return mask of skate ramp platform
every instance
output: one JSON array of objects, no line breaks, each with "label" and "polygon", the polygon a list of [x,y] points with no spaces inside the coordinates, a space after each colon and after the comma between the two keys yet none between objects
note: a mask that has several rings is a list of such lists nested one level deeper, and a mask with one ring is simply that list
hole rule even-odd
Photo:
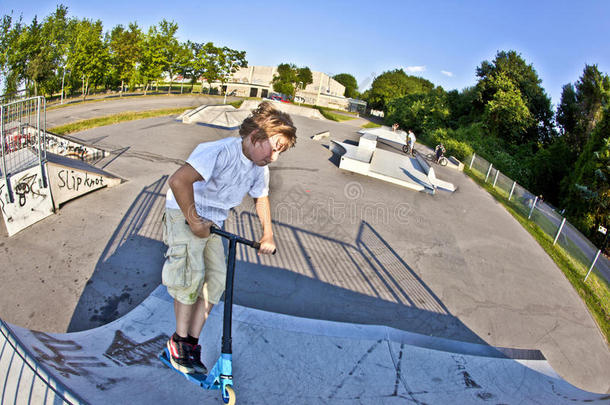
[{"label": "skate ramp platform", "polygon": [[106,187],[113,187],[121,184],[122,179],[119,177],[84,161],[70,158],[65,156],[47,153],[47,169],[49,181],[55,209],[58,209],[60,205],[68,201],[79,197],[90,192]]},{"label": "skate ramp platform", "polygon": [[[292,403],[297,404],[340,403],[417,404],[475,404],[485,402],[497,404],[539,404],[608,403],[610,395],[582,391],[559,377],[538,350],[507,349],[430,337],[382,326],[349,324],[293,317],[234,305],[233,322],[233,361],[234,383],[238,404]],[[51,334],[33,331],[1,323],[0,377],[4,382],[2,401],[8,403],[124,403],[127,397],[132,404],[221,403],[219,392],[201,389],[161,364],[157,357],[174,328],[173,303],[161,285],[141,304],[122,318],[101,327],[86,331],[66,334]],[[223,307],[220,303],[212,311],[203,331],[203,361],[211,368],[219,354]]]}]

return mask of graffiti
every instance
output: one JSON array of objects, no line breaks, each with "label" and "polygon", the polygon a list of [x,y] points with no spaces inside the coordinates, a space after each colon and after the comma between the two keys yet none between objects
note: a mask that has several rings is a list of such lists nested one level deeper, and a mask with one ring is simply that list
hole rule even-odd
[{"label": "graffiti", "polygon": [[38,186],[36,182],[37,174],[28,174],[19,179],[14,189],[15,194],[19,197],[19,206],[24,207],[27,202],[27,195],[30,194],[33,196],[38,196],[44,198],[47,196],[42,194],[38,190]]},{"label": "graffiti", "polygon": [[146,365],[153,365],[158,363],[157,358],[158,353],[162,350],[169,336],[161,334],[153,338],[141,343],[134,342],[130,339],[121,331],[117,329],[113,341],[104,354],[104,356],[111,360],[119,366]]},{"label": "graffiti", "polygon": [[99,176],[91,177],[86,171],[84,174],[73,170],[61,169],[57,174],[59,181],[58,185],[60,189],[79,191],[81,187],[92,188],[100,188],[105,186],[103,177]]},{"label": "graffiti", "polygon": [[66,378],[70,378],[70,376],[82,376],[86,377],[90,375],[90,371],[87,369],[93,368],[106,367],[109,365],[104,362],[99,360],[96,356],[82,355],[83,347],[77,343],[71,340],[62,340],[41,332],[36,332],[32,331],[33,335],[52,353],[49,354],[37,347],[33,347],[37,361],[38,361],[56,370],[61,375]]},{"label": "graffiti", "polygon": [[481,388],[472,378],[466,370],[466,366],[467,362],[465,358],[461,356],[457,355],[453,355],[452,357],[456,363],[458,372],[463,378],[464,384],[466,388]]},{"label": "graffiti", "polygon": [[0,210],[1,210],[3,215],[6,216],[5,206],[4,197],[3,199],[4,193],[5,184],[0,184]]},{"label": "graffiti", "polygon": [[45,145],[47,151],[56,154],[84,161],[89,161],[104,157],[106,152],[92,147],[88,147],[81,144],[57,137],[51,134],[47,134]]}]

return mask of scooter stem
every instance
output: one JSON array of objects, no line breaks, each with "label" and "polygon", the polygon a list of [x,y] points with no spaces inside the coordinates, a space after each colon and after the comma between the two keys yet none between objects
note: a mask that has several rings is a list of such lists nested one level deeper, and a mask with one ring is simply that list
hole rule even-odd
[{"label": "scooter stem", "polygon": [[236,252],[236,247],[237,243],[236,238],[230,237],[229,240],[229,252],[227,266],[226,282],[224,304],[223,328],[222,345],[221,353],[226,354],[232,354],[232,337],[231,333],[232,317],[233,292],[234,282],[234,276]]}]

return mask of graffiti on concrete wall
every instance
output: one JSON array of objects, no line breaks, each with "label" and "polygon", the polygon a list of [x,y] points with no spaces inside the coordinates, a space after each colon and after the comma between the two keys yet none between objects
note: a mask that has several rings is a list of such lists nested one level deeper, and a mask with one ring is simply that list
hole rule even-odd
[{"label": "graffiti on concrete wall", "polygon": [[17,180],[14,188],[14,192],[17,197],[19,207],[24,207],[27,203],[27,198],[33,198],[37,197],[46,198],[47,194],[43,194],[40,190],[39,185],[37,181],[38,173],[32,174],[27,174]]},{"label": "graffiti on concrete wall", "polygon": [[71,191],[86,191],[104,187],[105,185],[103,176],[99,175],[92,175],[86,172],[82,172],[68,169],[61,169],[57,171],[57,179],[58,181],[57,185],[59,189],[65,189]]},{"label": "graffiti on concrete wall", "polygon": [[2,216],[5,222],[9,236],[13,235],[21,230],[46,217],[53,213],[53,205],[50,188],[44,188],[40,167],[36,166],[25,170],[10,177],[7,184],[0,178],[0,207],[2,210]]},{"label": "graffiti on concrete wall", "polygon": [[46,149],[48,152],[77,159],[85,161],[89,161],[103,158],[106,154],[103,150],[89,146],[84,145],[64,138],[47,133],[45,139],[46,145]]}]

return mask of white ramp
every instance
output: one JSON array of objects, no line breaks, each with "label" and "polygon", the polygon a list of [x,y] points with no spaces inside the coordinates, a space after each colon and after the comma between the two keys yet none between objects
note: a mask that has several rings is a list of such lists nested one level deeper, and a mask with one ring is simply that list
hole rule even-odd
[{"label": "white ramp", "polygon": [[[577,402],[607,403],[610,396],[583,391],[562,380],[536,350],[511,350],[423,336],[382,326],[349,324],[300,318],[235,306],[233,321],[233,380],[238,404],[320,404],[327,403],[408,404],[573,404]],[[76,402],[85,401],[92,404],[126,403],[141,404],[220,403],[219,392],[203,390],[161,364],[156,357],[174,329],[173,304],[164,287],[159,287],[138,307],[121,319],[93,330],[66,334],[50,334],[9,326],[3,328],[0,377],[4,382],[3,403],[20,403],[17,398],[27,398],[44,389],[45,380],[57,389],[57,404],[63,398]],[[204,363],[211,367],[219,355],[223,304],[214,307],[203,333]],[[27,368],[38,370],[42,378],[32,379],[32,373],[22,372]],[[17,365],[14,358],[24,359]]]}]

